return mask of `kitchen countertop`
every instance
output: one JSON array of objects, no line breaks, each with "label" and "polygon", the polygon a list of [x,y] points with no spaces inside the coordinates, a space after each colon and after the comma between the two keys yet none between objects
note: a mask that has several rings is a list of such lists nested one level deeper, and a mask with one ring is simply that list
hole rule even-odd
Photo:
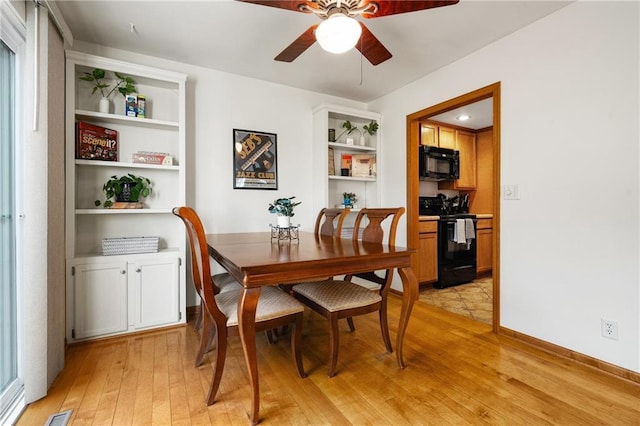
[{"label": "kitchen countertop", "polygon": [[[419,221],[435,221],[439,220],[440,216],[434,215],[420,215],[419,217]],[[476,214],[476,218],[479,219],[492,219],[494,215],[490,214]]]},{"label": "kitchen countertop", "polygon": [[439,216],[435,215],[436,216],[432,216],[420,215],[419,218],[420,221],[435,221],[439,220]]}]

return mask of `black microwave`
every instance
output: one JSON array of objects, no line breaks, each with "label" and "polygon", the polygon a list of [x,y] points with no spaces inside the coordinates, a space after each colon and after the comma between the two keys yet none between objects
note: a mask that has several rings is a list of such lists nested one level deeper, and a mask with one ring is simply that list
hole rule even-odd
[{"label": "black microwave", "polygon": [[459,179],[459,174],[460,162],[459,151],[451,149],[438,147],[421,145],[419,148],[419,176],[420,180],[431,181],[449,181]]}]

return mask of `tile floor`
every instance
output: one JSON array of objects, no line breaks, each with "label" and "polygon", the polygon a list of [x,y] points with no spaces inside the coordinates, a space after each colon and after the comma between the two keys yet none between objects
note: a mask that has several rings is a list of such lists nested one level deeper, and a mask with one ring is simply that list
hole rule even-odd
[{"label": "tile floor", "polygon": [[488,276],[477,279],[470,283],[460,285],[443,289],[428,288],[420,291],[419,300],[444,309],[473,319],[488,324],[492,324],[492,305],[493,301],[492,292],[492,277]]}]

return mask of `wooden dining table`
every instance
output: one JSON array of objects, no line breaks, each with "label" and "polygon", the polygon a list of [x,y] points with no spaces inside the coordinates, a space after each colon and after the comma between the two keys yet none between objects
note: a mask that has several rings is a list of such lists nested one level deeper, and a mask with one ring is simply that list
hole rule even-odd
[{"label": "wooden dining table", "polygon": [[252,387],[252,406],[250,418],[253,425],[259,422],[259,387],[256,342],[255,315],[258,301],[262,286],[274,286],[279,284],[303,282],[335,276],[396,268],[402,281],[403,299],[396,340],[396,356],[399,367],[404,369],[403,342],[413,304],[418,296],[418,282],[411,268],[411,255],[415,250],[402,247],[323,236],[317,236],[313,233],[300,232],[296,239],[275,240],[270,232],[207,234],[209,254],[244,287],[238,302],[239,333]]}]

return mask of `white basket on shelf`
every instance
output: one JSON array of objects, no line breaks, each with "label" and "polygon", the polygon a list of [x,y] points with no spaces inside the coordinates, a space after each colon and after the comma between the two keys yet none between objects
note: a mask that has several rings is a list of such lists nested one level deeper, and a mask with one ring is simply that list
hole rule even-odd
[{"label": "white basket on shelf", "polygon": [[149,237],[133,237],[111,238],[106,238],[102,240],[102,250],[104,256],[113,255],[151,253],[158,252],[159,248],[159,243],[160,237],[156,236]]}]

